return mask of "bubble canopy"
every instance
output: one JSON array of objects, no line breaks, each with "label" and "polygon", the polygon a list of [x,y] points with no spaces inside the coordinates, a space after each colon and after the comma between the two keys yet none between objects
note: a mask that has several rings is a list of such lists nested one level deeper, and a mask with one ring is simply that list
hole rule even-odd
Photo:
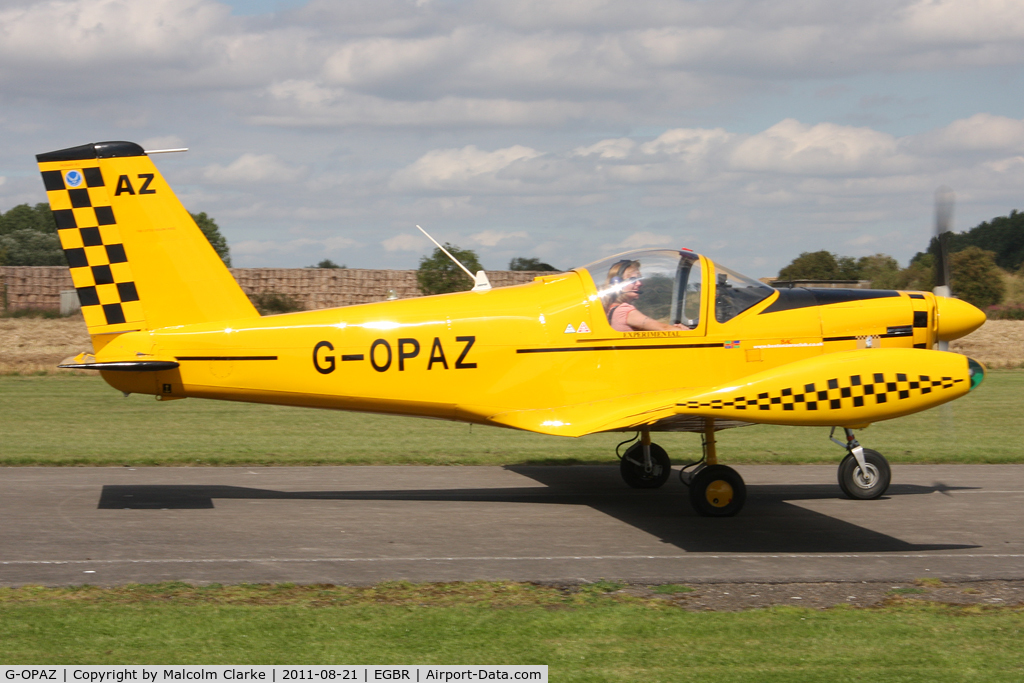
[{"label": "bubble canopy", "polygon": [[705,259],[689,250],[649,249],[621,253],[592,263],[576,270],[588,272],[596,287],[598,296],[606,312],[622,299],[622,292],[629,287],[641,293],[634,306],[646,316],[668,324],[681,324],[693,330],[700,324],[702,315],[709,315],[702,308],[703,293],[710,286],[714,297],[714,317],[718,323],[727,322],[773,294],[776,290],[758,281]]}]

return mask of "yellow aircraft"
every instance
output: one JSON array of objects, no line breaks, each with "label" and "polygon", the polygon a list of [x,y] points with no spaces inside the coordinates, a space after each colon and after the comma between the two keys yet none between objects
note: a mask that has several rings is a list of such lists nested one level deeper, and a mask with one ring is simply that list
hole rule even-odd
[{"label": "yellow aircraft", "polygon": [[927,409],[962,396],[982,382],[984,367],[966,356],[932,349],[934,345],[966,335],[984,323],[985,314],[965,302],[924,292],[822,289],[774,289],[687,249],[633,251],[518,286],[491,290],[479,273],[474,291],[280,315],[260,316],[141,147],[131,142],[101,142],[36,156],[95,351],[64,362],[61,367],[97,369],[112,388],[168,400],[192,397],[442,418],[572,437],[611,431],[639,434],[621,458],[621,475],[629,486],[655,489],[671,475],[669,456],[651,440],[651,432],[685,431],[703,434],[703,457],[681,473],[696,512],[709,516],[733,516],[745,503],[745,484],[736,471],[717,462],[715,431],[755,423],[843,428],[845,456],[839,467],[839,486],[851,498],[870,499],[883,495],[891,478],[885,457],[860,445],[851,430]]}]

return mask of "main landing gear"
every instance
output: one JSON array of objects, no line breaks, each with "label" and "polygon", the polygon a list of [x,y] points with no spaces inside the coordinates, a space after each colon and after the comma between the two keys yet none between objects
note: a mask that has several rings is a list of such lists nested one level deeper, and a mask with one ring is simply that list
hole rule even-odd
[{"label": "main landing gear", "polygon": [[620,461],[620,473],[624,481],[632,488],[649,489],[659,488],[666,482],[671,474],[671,461],[663,448],[651,442],[649,430],[642,430],[641,439],[628,448]]},{"label": "main landing gear", "polygon": [[[699,515],[709,517],[727,517],[735,515],[742,509],[746,498],[746,485],[738,472],[717,462],[714,420],[707,418],[703,435],[703,455],[701,460],[684,465],[680,473],[680,480],[688,487],[691,504]],[[879,452],[861,447],[851,429],[844,428],[846,443],[833,437],[837,428],[833,428],[829,438],[848,452],[838,467],[838,482],[843,493],[851,499],[869,500],[878,498],[886,492],[891,480],[891,470],[887,461]],[[630,445],[620,459],[620,472],[623,479],[630,487],[642,489],[655,489],[665,484],[671,474],[671,462],[665,450],[651,441],[649,429],[640,431],[640,438]]]},{"label": "main landing gear", "polygon": [[851,429],[843,428],[847,439],[845,444],[834,437],[835,427],[830,434],[830,439],[848,452],[838,468],[838,483],[844,494],[852,499],[869,500],[878,498],[886,492],[891,480],[891,469],[886,459],[875,450],[863,448],[856,439]]},{"label": "main landing gear", "polygon": [[[742,478],[733,468],[717,464],[713,420],[708,418],[703,437],[704,451],[702,460],[686,465],[680,473],[681,480],[688,486],[691,504],[699,515],[711,517],[728,517],[737,514],[746,502],[746,488]],[[640,439],[627,449],[620,459],[620,473],[625,482],[633,488],[651,489],[660,487],[667,481],[671,473],[671,463],[664,449],[651,442],[649,430],[641,430]],[[692,472],[685,471],[694,466],[698,468]]]}]

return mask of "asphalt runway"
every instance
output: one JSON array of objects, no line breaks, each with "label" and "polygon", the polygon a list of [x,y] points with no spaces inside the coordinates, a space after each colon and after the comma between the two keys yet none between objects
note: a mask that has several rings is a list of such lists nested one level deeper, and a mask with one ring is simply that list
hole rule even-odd
[{"label": "asphalt runway", "polygon": [[746,508],[734,519],[709,519],[696,516],[677,477],[657,491],[637,491],[624,486],[615,467],[428,467],[424,466],[249,468],[0,468],[0,585],[116,584],[176,580],[192,582],[272,582],[368,584],[386,580],[437,581],[496,579],[569,582],[604,578],[641,582],[794,581],[905,581],[925,577],[953,580],[1024,579],[1024,465],[894,466],[893,484],[885,497],[875,501],[851,501],[840,496],[834,466],[739,466],[749,488]]}]

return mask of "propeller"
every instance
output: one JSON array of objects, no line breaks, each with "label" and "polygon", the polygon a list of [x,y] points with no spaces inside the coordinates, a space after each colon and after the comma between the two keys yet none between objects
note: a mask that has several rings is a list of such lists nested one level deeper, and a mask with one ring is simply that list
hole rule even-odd
[{"label": "propeller", "polygon": [[[935,200],[935,221],[936,231],[935,288],[934,286],[937,344],[937,349],[941,351],[949,351],[949,341],[961,338],[978,328],[985,322],[986,316],[981,310],[963,300],[954,298],[951,290],[950,267],[948,243],[952,228],[955,199],[954,193],[949,187],[943,186],[936,191]],[[983,370],[975,361],[970,360],[973,378],[975,374],[973,367],[977,366],[979,379],[983,374]]]},{"label": "propeller", "polygon": [[935,285],[933,292],[936,296],[951,297],[949,261],[948,256],[948,236],[952,229],[955,195],[952,189],[945,185],[937,189],[935,197],[935,226],[937,246],[937,253],[935,261]]}]

